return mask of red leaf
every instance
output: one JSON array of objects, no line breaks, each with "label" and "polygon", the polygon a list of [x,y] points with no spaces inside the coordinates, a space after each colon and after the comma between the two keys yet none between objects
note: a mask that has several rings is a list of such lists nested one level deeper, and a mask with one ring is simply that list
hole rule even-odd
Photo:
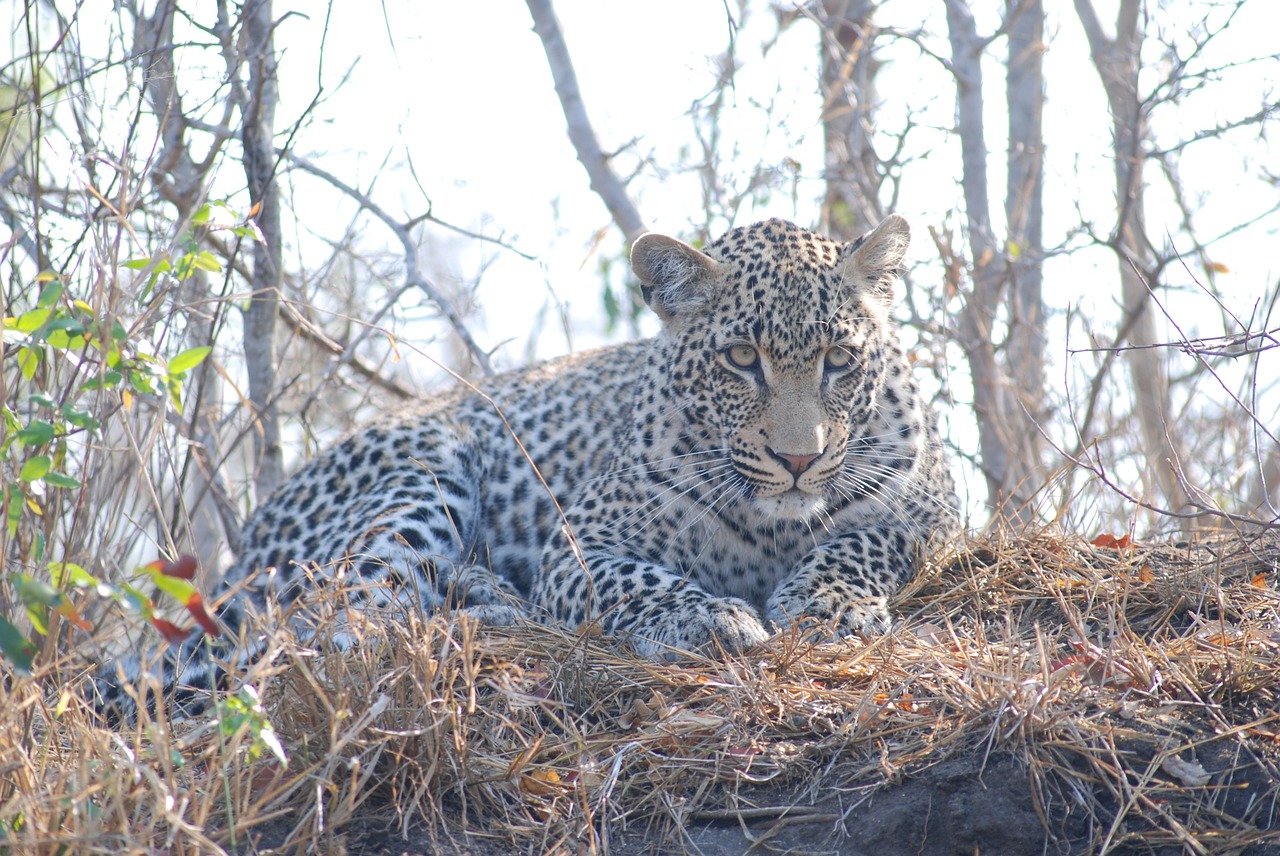
[{"label": "red leaf", "polygon": [[1103,534],[1098,536],[1090,542],[1093,546],[1104,548],[1109,548],[1120,550],[1132,546],[1133,542],[1128,534],[1123,535],[1118,537],[1110,534]]},{"label": "red leaf", "polygon": [[220,630],[218,626],[205,609],[202,598],[198,593],[193,593],[184,605],[208,635],[213,636],[220,636]]},{"label": "red leaf", "polygon": [[150,621],[164,637],[169,644],[174,645],[180,644],[188,637],[189,631],[183,629],[163,619],[152,616]]},{"label": "red leaf", "polygon": [[153,574],[158,573],[165,576],[191,581],[198,568],[198,561],[192,556],[184,554],[174,561],[170,561],[163,559],[158,559],[145,565],[143,569]]},{"label": "red leaf", "polygon": [[56,607],[56,611],[72,622],[75,626],[84,631],[88,632],[92,632],[92,627],[78,612],[68,599],[64,596],[62,600]]},{"label": "red leaf", "polygon": [[188,580],[193,580],[198,567],[197,561],[193,556],[184,554],[174,561],[164,563],[159,569],[163,575]]}]

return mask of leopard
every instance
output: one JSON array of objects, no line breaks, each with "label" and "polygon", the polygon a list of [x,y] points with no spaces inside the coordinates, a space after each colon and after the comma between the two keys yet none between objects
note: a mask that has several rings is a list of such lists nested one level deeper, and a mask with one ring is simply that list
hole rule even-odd
[{"label": "leopard", "polygon": [[[291,605],[326,585],[346,584],[357,609],[410,605],[428,614],[465,614],[494,627],[535,619],[617,639],[641,658],[744,654],[789,627],[811,628],[829,640],[886,633],[892,624],[888,599],[917,573],[926,550],[957,528],[959,504],[934,409],[915,378],[893,311],[911,231],[905,218],[893,213],[862,237],[843,243],[777,218],[733,229],[701,248],[654,232],[635,240],[629,258],[644,301],[660,322],[657,336],[562,357],[446,390],[400,415],[373,420],[309,462],[254,511],[243,530],[244,550],[221,580],[217,620],[242,647],[241,661],[255,654],[241,632],[247,613]],[[226,677],[197,631],[165,662],[164,689],[192,696]],[[110,696],[142,666],[121,667],[99,690]]]}]

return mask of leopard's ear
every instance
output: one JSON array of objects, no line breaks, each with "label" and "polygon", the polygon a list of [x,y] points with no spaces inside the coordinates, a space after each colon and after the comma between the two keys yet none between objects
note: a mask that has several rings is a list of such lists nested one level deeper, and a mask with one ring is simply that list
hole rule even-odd
[{"label": "leopard's ear", "polygon": [[661,234],[649,233],[636,240],[630,254],[632,268],[640,282],[643,296],[647,304],[665,323],[678,316],[695,311],[709,303],[715,293],[717,283],[721,276],[721,264],[695,248],[676,239]]},{"label": "leopard's ear", "polygon": [[845,245],[841,251],[844,281],[866,289],[886,306],[892,304],[894,285],[904,272],[902,266],[910,240],[910,229],[908,221],[899,214],[891,214],[872,231]]}]

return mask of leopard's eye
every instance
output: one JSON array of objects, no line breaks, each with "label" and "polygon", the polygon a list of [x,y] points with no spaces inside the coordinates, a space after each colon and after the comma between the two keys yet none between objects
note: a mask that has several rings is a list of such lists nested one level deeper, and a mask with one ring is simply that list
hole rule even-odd
[{"label": "leopard's eye", "polygon": [[739,368],[750,369],[758,365],[759,361],[759,355],[755,348],[746,344],[737,344],[729,347],[725,353],[730,363]]},{"label": "leopard's eye", "polygon": [[828,350],[825,356],[825,367],[834,370],[840,370],[848,367],[852,363],[853,355],[849,348],[842,346],[837,346]]}]

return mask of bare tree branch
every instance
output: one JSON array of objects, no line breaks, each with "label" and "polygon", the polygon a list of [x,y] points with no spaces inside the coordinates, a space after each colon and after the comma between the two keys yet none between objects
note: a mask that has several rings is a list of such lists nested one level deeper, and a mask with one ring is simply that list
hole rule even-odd
[{"label": "bare tree branch", "polygon": [[1158,159],[1163,158],[1170,154],[1177,153],[1190,146],[1206,140],[1218,138],[1229,131],[1244,127],[1263,124],[1280,114],[1280,102],[1270,102],[1256,112],[1232,121],[1224,122],[1212,128],[1199,130],[1187,138],[1173,145],[1148,152],[1148,157]]},{"label": "bare tree branch", "polygon": [[[331,376],[339,366],[348,365],[358,374],[381,389],[401,399],[414,399],[419,392],[384,374],[378,367],[359,355],[356,350],[357,341],[345,343],[336,341],[316,326],[290,301],[283,299],[280,303],[281,318],[289,327],[290,331],[316,347],[338,357],[327,376]],[[233,250],[215,235],[210,235],[205,238],[218,252],[225,262],[247,281],[251,281],[252,273]],[[376,320],[364,319],[366,324],[377,324]]]},{"label": "bare tree branch", "polygon": [[[1189,497],[1185,504],[1194,510],[1188,511],[1175,510],[1143,500],[1124,488],[1109,472],[1095,451],[1093,457],[1073,456],[1059,447],[1058,451],[1082,469],[1095,475],[1104,486],[1133,505],[1162,516],[1181,521],[1195,521],[1207,519],[1225,520],[1237,525],[1261,529],[1280,528],[1280,517],[1267,518],[1244,515],[1230,512],[1197,497]],[[1177,462],[1170,461],[1171,466]]]},{"label": "bare tree branch", "polygon": [[1047,480],[1040,433],[1032,427],[1048,417],[1044,407],[1046,322],[1042,291],[1043,269],[1043,191],[1044,145],[1042,120],[1045,98],[1043,67],[1045,14],[1042,0],[1007,0],[1005,18],[1000,29],[1007,34],[1006,93],[1008,124],[1005,213],[1007,233],[1005,263],[1008,283],[1004,298],[1008,328],[1004,366],[1013,384],[1004,397],[1018,399],[1013,424],[1008,431],[1016,464],[1003,489],[1008,492],[1014,483],[1025,485],[1014,497],[1026,497]]},{"label": "bare tree branch", "polygon": [[568,124],[568,133],[579,160],[587,171],[592,189],[602,200],[629,243],[648,230],[621,182],[613,172],[599,145],[597,137],[589,119],[566,43],[553,7],[551,0],[526,0],[535,25],[535,30],[542,42],[553,76],[555,88]]},{"label": "bare tree branch", "polygon": [[381,221],[395,234],[403,249],[406,283],[423,291],[444,316],[471,356],[486,374],[493,374],[489,353],[481,348],[474,338],[461,315],[448,299],[442,290],[422,272],[412,233],[412,221],[400,223],[366,194],[347,184],[326,170],[291,152],[286,152],[285,157],[293,164],[306,172],[323,180],[358,202],[361,206]]},{"label": "bare tree branch", "polygon": [[879,196],[879,186],[886,172],[871,142],[873,112],[876,100],[875,77],[878,66],[872,55],[875,4],[869,0],[825,0],[814,7],[821,33],[821,84],[826,186],[822,209],[821,227],[825,233],[842,240],[852,240],[874,227],[884,216]]},{"label": "bare tree branch", "polygon": [[[1142,5],[1138,0],[1122,0],[1117,14],[1115,37],[1107,37],[1090,0],[1074,0],[1076,10],[1089,43],[1091,56],[1106,93],[1112,117],[1115,174],[1118,216],[1110,244],[1116,253],[1129,342],[1138,345],[1157,343],[1154,314],[1149,308],[1154,269],[1150,263],[1153,255],[1146,224],[1142,145],[1149,135],[1138,89],[1139,53],[1142,41],[1139,22]],[[1133,389],[1133,413],[1141,431],[1146,453],[1160,463],[1146,470],[1167,507],[1176,509],[1186,500],[1176,474],[1181,455],[1175,436],[1170,432],[1172,418],[1167,367],[1159,349],[1135,349],[1125,353]]]}]

